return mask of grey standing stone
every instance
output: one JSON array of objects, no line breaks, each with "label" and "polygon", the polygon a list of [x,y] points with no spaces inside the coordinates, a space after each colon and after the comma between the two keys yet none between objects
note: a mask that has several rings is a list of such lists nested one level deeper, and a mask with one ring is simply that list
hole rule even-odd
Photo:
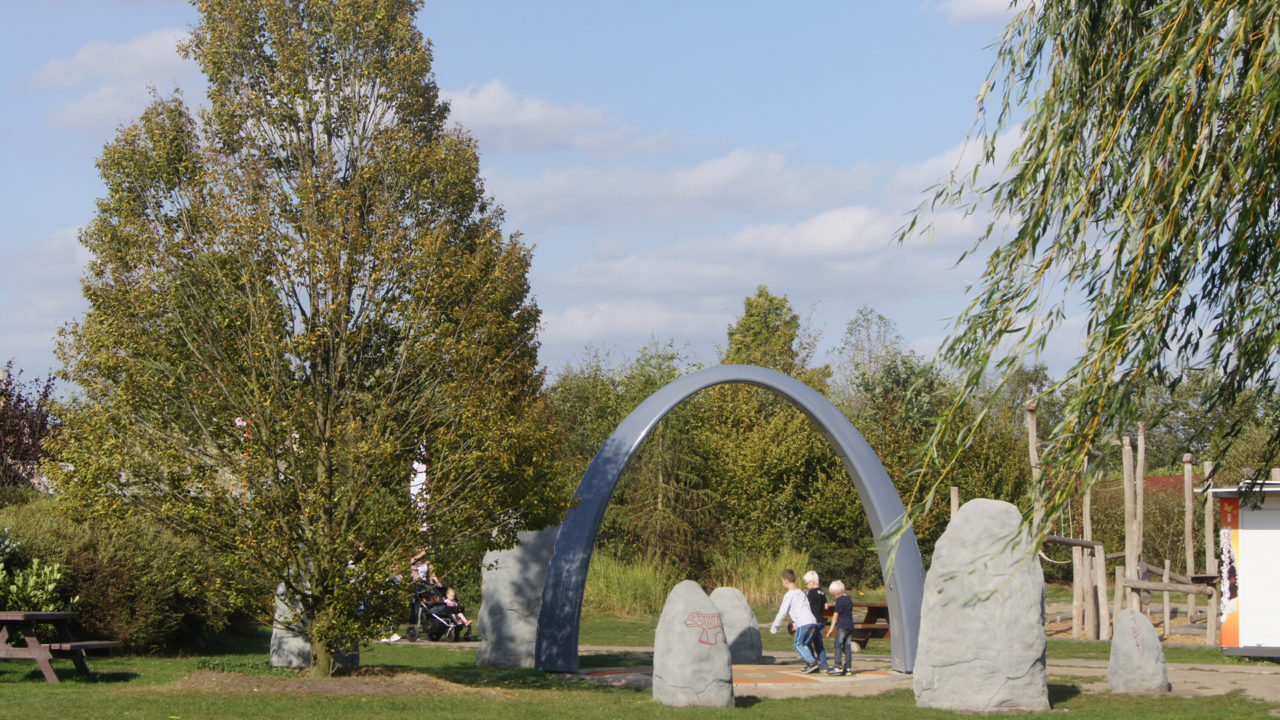
[{"label": "grey standing stone", "polygon": [[1108,672],[1108,678],[1111,690],[1120,693],[1158,693],[1171,691],[1163,648],[1156,631],[1146,616],[1127,607],[1118,614],[1114,621]]},{"label": "grey standing stone", "polygon": [[719,611],[697,583],[692,581],[682,581],[669,593],[656,629],[653,677],[653,696],[655,701],[671,706],[733,707],[734,700],[731,657]]},{"label": "grey standing stone", "polygon": [[728,587],[719,587],[712,591],[709,598],[719,611],[730,650],[732,662],[736,664],[758,664],[762,662],[763,656],[762,643],[758,620],[744,594],[736,588]]},{"label": "grey standing stone", "polygon": [[284,582],[277,585],[274,601],[274,619],[270,647],[270,667],[299,668],[309,667],[311,663],[310,639],[306,632],[306,620],[299,617],[300,605],[286,594]]},{"label": "grey standing stone", "polygon": [[510,549],[489,552],[484,556],[482,571],[482,601],[476,622],[482,637],[477,654],[477,665],[491,667],[534,667],[538,621],[547,570],[559,529],[558,525],[534,532],[518,533],[518,545]]},{"label": "grey standing stone", "polygon": [[913,681],[918,706],[977,712],[1022,710],[1037,711],[1049,709],[1045,663],[1044,604],[1044,578],[1029,535],[1020,527],[1022,516],[1015,506],[1002,501],[975,499],[960,508],[936,544],[932,564],[925,578],[919,645]]},{"label": "grey standing stone", "polygon": [[[287,594],[284,583],[280,583],[277,587],[274,600],[274,614],[272,634],[270,642],[270,667],[297,668],[306,668],[311,666],[310,636],[307,632],[308,622],[301,615],[301,604]],[[338,651],[333,654],[334,667],[343,668],[359,667],[360,655],[358,644],[354,643],[352,649],[346,652]]]}]

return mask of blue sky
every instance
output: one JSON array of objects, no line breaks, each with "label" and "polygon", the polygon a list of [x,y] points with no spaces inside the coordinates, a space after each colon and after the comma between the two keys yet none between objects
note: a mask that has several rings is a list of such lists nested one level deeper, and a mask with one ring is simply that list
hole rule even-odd
[{"label": "blue sky", "polygon": [[[594,346],[624,357],[651,340],[669,341],[711,364],[745,296],[762,284],[783,295],[823,334],[823,352],[833,349],[858,306],[870,305],[897,322],[912,348],[931,355],[979,270],[953,262],[977,233],[981,219],[942,216],[934,239],[897,247],[891,237],[928,187],[955,165],[974,117],[974,99],[994,58],[990,46],[1009,18],[1006,0],[927,0],[923,2],[527,2],[426,2],[418,23],[434,45],[436,80],[453,105],[453,118],[478,137],[487,188],[507,210],[507,226],[537,248],[530,282],[543,313],[541,361],[553,370]],[[49,0],[37,3],[0,0],[0,155],[5,183],[0,198],[7,229],[0,237],[0,362],[10,357],[31,376],[53,370],[52,335],[84,310],[77,281],[86,258],[75,238],[102,192],[93,162],[116,128],[141,112],[150,85],[165,93],[177,85],[192,102],[204,94],[200,72],[172,49],[196,18],[189,4],[162,0]],[[1050,367],[1064,367],[1070,342],[1050,346]]]}]

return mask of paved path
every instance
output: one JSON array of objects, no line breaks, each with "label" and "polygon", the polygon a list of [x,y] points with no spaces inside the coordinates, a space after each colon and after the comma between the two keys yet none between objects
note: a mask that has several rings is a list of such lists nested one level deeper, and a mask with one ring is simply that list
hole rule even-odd
[{"label": "paved path", "polygon": [[[735,695],[773,698],[789,698],[822,695],[860,696],[877,694],[893,689],[911,689],[913,676],[890,670],[891,657],[887,655],[856,655],[850,676],[807,675],[800,672],[804,665],[791,652],[777,655],[766,655],[769,665],[734,665]],[[1249,696],[1267,702],[1280,703],[1280,665],[1204,665],[1169,663],[1168,670],[1174,694],[1186,696],[1220,695],[1239,689]],[[1074,684],[1084,693],[1107,693],[1107,660],[1066,659],[1048,661],[1049,682]],[[591,668],[580,671],[580,675],[591,681],[635,687],[650,687],[652,667],[635,666],[622,668]],[[581,646],[582,654],[605,653],[652,653],[652,647]]]},{"label": "paved path", "polygon": [[[856,654],[850,676],[807,675],[800,672],[803,666],[794,653],[766,654],[766,665],[734,665],[735,693],[740,696],[787,698],[827,695],[860,696],[877,694],[893,689],[912,687],[912,675],[892,671],[890,655]],[[1234,665],[1206,665],[1169,663],[1168,670],[1174,694],[1186,696],[1214,696],[1240,689],[1248,696],[1267,702],[1280,703],[1280,664]],[[1107,660],[1065,659],[1048,661],[1049,682],[1074,684],[1084,693],[1107,693]],[[651,687],[651,668],[646,665],[614,668],[585,668],[578,673],[584,680],[633,687]],[[580,645],[581,654],[653,654],[653,647]],[[479,642],[458,642],[447,647],[477,647]],[[443,645],[438,643],[423,643],[427,646]]]}]

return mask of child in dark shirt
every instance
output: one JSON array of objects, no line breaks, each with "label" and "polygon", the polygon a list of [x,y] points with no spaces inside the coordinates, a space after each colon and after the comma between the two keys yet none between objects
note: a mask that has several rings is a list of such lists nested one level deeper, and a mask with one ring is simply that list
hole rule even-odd
[{"label": "child in dark shirt", "polygon": [[[819,586],[820,584],[819,576],[815,571],[811,570],[805,573],[804,578],[806,585],[806,596],[811,606],[811,610],[821,626],[827,604],[825,595]],[[819,627],[819,632],[814,634],[812,648],[813,652],[822,671],[830,672],[822,634]]]},{"label": "child in dark shirt", "polygon": [[834,666],[827,673],[843,675],[850,673],[852,652],[860,651],[861,647],[851,641],[854,628],[853,613],[853,604],[851,598],[845,594],[846,588],[842,581],[837,580],[830,583],[829,590],[834,598],[832,622],[826,633],[826,638],[835,635],[833,651]]}]

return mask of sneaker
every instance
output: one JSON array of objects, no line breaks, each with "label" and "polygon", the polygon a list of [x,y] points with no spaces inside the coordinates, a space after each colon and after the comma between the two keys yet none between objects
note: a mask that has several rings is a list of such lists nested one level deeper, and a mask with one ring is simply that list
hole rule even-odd
[{"label": "sneaker", "polygon": [[387,642],[396,642],[400,640],[401,636],[397,634],[393,633],[387,640]]},{"label": "sneaker", "polygon": [[843,675],[845,671],[835,668],[831,668],[826,671],[826,674],[831,675]]},{"label": "sneaker", "polygon": [[817,672],[820,670],[820,666],[816,664],[806,665],[806,667],[802,671],[802,673],[807,674],[812,674]]}]

